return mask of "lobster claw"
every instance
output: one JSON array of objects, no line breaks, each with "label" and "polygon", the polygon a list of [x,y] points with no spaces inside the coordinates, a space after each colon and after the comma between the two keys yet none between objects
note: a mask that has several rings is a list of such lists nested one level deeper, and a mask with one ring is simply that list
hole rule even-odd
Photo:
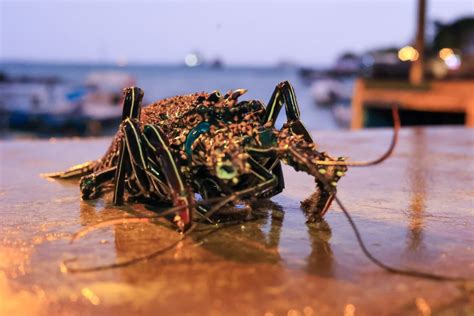
[{"label": "lobster claw", "polygon": [[305,212],[307,216],[307,223],[316,222],[322,220],[324,216],[328,211],[336,194],[336,190],[327,191],[318,184],[318,190],[312,194],[306,199],[301,202],[301,207]]}]

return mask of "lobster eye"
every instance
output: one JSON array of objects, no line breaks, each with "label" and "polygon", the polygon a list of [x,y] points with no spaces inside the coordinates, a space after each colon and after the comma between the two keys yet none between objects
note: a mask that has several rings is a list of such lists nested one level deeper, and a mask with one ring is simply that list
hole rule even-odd
[{"label": "lobster eye", "polygon": [[229,180],[237,176],[237,171],[235,167],[229,162],[221,162],[217,164],[216,171],[217,176],[221,179]]}]

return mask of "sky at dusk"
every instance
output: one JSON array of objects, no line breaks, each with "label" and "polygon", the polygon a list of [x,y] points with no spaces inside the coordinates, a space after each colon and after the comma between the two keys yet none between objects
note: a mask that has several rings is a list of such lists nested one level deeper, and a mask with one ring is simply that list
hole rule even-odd
[{"label": "sky at dusk", "polygon": [[[199,51],[207,59],[221,58],[225,64],[249,64],[268,65],[284,61],[310,65],[321,65],[330,63],[342,52],[348,50],[360,53],[369,48],[407,45],[413,38],[415,26],[416,0],[358,0],[270,1],[266,0],[242,1],[194,1],[190,0],[168,1],[62,1],[43,0],[29,1],[18,0],[14,1],[0,0],[0,61],[19,60],[52,61],[111,62],[126,60],[131,63],[181,63],[188,52]],[[449,22],[461,16],[474,15],[474,0],[428,0],[427,20]]]}]

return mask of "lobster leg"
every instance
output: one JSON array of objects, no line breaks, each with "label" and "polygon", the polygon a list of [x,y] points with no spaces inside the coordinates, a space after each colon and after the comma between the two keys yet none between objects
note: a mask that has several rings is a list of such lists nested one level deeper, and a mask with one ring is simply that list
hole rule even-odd
[{"label": "lobster leg", "polygon": [[[304,139],[309,142],[313,142],[313,141],[309,133],[300,120],[300,112],[295,93],[291,84],[287,81],[283,81],[277,85],[268,103],[263,119],[263,123],[270,123],[273,128],[275,124],[281,109],[284,104],[287,120],[286,125],[292,133],[299,135],[303,135]],[[278,159],[271,159],[264,165],[276,175],[278,179],[278,183],[274,193],[280,193],[284,188],[284,180],[281,165]]]},{"label": "lobster leg", "polygon": [[139,119],[141,110],[141,102],[143,98],[144,94],[143,90],[137,87],[131,87],[123,89],[124,99],[124,104],[122,114],[122,121],[128,118],[135,119]]},{"label": "lobster leg", "polygon": [[128,172],[130,168],[129,163],[128,150],[127,152],[125,142],[126,141],[122,140],[122,144],[120,146],[118,163],[114,177],[114,186],[113,205],[123,205],[123,199],[125,184],[125,177]]},{"label": "lobster leg", "polygon": [[[318,152],[310,134],[300,120],[300,111],[293,88],[289,82],[285,81],[278,84],[268,104],[264,118],[264,123],[271,123],[273,127],[284,103],[287,119],[287,121],[280,132],[286,136],[280,138],[279,142],[280,148],[285,148],[279,157],[298,170],[303,170],[314,176],[316,180],[317,190],[309,198],[302,202],[302,207],[306,210],[309,217],[309,221],[314,221],[322,218],[329,208],[336,194],[336,190],[335,186],[340,177],[345,173],[347,167],[341,166],[335,167],[319,166],[314,164],[312,160],[327,160],[331,161],[336,160],[325,153]],[[285,142],[288,137],[295,139],[289,142]]]},{"label": "lobster leg", "polygon": [[151,125],[144,125],[144,138],[148,149],[153,152],[156,157],[158,157],[161,168],[165,173],[165,177],[169,187],[172,200],[174,206],[183,206],[173,220],[181,231],[185,231],[190,228],[192,221],[192,212],[195,203],[193,192],[188,188],[172,154],[168,146],[167,138],[166,137],[159,127]]},{"label": "lobster leg", "polygon": [[283,133],[278,139],[278,148],[277,150],[279,158],[291,166],[296,170],[304,171],[314,177],[317,185],[317,191],[304,201],[302,203],[302,207],[307,213],[309,222],[313,222],[321,219],[328,210],[337,192],[336,187],[339,180],[345,173],[347,167],[343,165],[325,165],[318,162],[325,162],[344,161],[344,157],[334,158],[323,152],[319,152],[313,142],[307,142],[302,135],[287,135],[287,133]]},{"label": "lobster leg", "polygon": [[111,168],[85,176],[80,179],[80,190],[82,195],[82,199],[86,200],[90,199],[94,199],[98,197],[101,193],[103,188],[107,182],[111,181],[115,175],[116,167],[111,167]]},{"label": "lobster leg", "polygon": [[123,135],[124,147],[123,157],[128,161],[123,161],[121,165],[125,167],[124,176],[124,188],[118,189],[126,190],[136,198],[142,198],[149,199],[152,195],[159,200],[169,200],[169,191],[167,186],[163,181],[163,177],[158,173],[159,168],[152,158],[147,155],[147,150],[144,139],[144,136],[140,130],[139,122],[128,118],[122,123],[121,130]]},{"label": "lobster leg", "polygon": [[149,181],[148,176],[146,171],[148,167],[144,149],[142,144],[141,137],[141,133],[139,129],[139,123],[134,120],[126,119],[122,127],[123,134],[124,134],[126,151],[128,151],[128,156],[130,159],[129,166],[130,164],[130,170],[134,177],[134,181],[138,190],[140,194],[147,198],[149,197]]},{"label": "lobster leg", "polygon": [[303,135],[306,141],[311,142],[313,141],[309,133],[300,120],[300,112],[293,86],[287,81],[283,81],[277,85],[268,103],[263,119],[263,123],[270,123],[273,128],[283,104],[285,105],[285,109],[287,120],[286,124],[294,134]]},{"label": "lobster leg", "polygon": [[[275,195],[276,193],[272,191],[278,188],[280,181],[280,174],[275,174],[274,169],[268,169],[264,166],[251,157],[247,160],[251,167],[252,172],[260,181],[260,183],[256,185],[262,187],[262,190],[260,192],[256,192],[255,195],[262,198]],[[281,172],[281,164],[277,163],[280,167],[279,171]],[[268,189],[267,186],[267,182],[268,184]],[[279,193],[280,191],[276,192]]]},{"label": "lobster leg", "polygon": [[[126,139],[124,136],[119,147],[119,157],[114,179],[114,191],[113,202],[115,205],[119,205],[123,204],[123,198],[125,186],[125,176],[130,173],[131,167],[129,154],[126,143]],[[122,115],[122,124],[125,124],[126,120],[135,119],[140,119],[141,101],[143,97],[143,91],[139,88],[135,87],[131,87],[124,89],[124,103]],[[121,124],[121,129],[124,127]]]},{"label": "lobster leg", "polygon": [[169,189],[166,183],[166,179],[163,178],[163,175],[160,174],[158,165],[149,157],[148,157],[147,161],[148,165],[147,170],[146,170],[151,183],[153,187],[154,191],[161,200],[169,200]]}]

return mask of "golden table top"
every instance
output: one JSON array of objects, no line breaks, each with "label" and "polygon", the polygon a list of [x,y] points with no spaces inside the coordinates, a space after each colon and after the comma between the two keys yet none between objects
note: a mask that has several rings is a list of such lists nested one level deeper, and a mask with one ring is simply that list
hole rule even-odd
[{"label": "golden table top", "polygon": [[[109,196],[92,201],[81,201],[77,183],[73,181],[52,181],[40,177],[39,173],[60,170],[73,164],[100,157],[107,147],[110,138],[37,141],[0,141],[1,164],[0,215],[0,315],[91,315],[109,313],[115,315],[144,314],[175,315],[394,315],[465,314],[474,313],[474,286],[472,282],[438,282],[387,273],[371,263],[361,252],[353,232],[341,211],[334,205],[322,225],[307,225],[298,202],[311,193],[314,183],[310,177],[285,167],[286,190],[271,202],[261,205],[262,218],[214,231],[212,226],[187,238],[177,247],[148,261],[117,269],[75,274],[61,272],[61,260],[76,258],[75,266],[101,265],[118,262],[155,251],[179,238],[177,233],[160,225],[144,223],[114,226],[98,230],[73,244],[69,243],[71,235],[82,227],[102,220],[120,217],[133,210],[144,211],[144,206],[112,207]],[[393,156],[383,164],[367,168],[351,168],[339,184],[339,196],[351,212],[370,251],[382,261],[398,267],[409,267],[436,273],[474,278],[474,129],[441,127],[440,128],[402,129],[399,144]],[[364,130],[356,132],[323,132],[313,133],[321,148],[335,155],[348,156],[355,160],[371,159],[384,152],[390,141],[391,130]]]}]

